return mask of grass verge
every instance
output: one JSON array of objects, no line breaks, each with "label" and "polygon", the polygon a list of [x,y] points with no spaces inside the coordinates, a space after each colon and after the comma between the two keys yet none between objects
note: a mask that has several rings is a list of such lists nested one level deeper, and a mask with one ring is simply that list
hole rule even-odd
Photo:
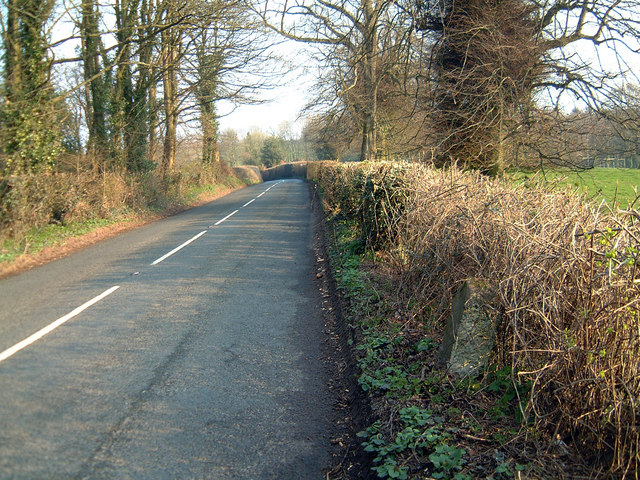
[{"label": "grass verge", "polygon": [[89,220],[72,222],[66,225],[59,225],[53,224],[32,228],[28,230],[19,238],[14,238],[4,239],[0,247],[0,270],[3,265],[7,265],[16,260],[18,257],[27,253],[36,254],[45,248],[60,245],[68,238],[77,237],[84,235],[96,230],[98,228],[108,226],[126,219],[112,218],[110,219],[93,219]]},{"label": "grass verge", "polygon": [[0,276],[5,276],[59,257],[112,235],[157,219],[215,199],[233,190],[256,181],[249,179],[241,179],[230,169],[222,164],[206,167],[189,163],[173,172],[163,181],[151,174],[136,176],[113,172],[97,177],[90,172],[80,173],[51,172],[7,178],[4,183],[10,185],[0,202]]}]

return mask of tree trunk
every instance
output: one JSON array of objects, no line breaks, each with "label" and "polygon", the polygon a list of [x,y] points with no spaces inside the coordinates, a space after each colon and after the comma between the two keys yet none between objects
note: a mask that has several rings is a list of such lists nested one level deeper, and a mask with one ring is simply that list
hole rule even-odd
[{"label": "tree trunk", "polygon": [[[369,84],[367,88],[367,96],[366,103],[364,107],[364,115],[362,131],[361,161],[375,161],[377,157],[377,93],[374,85]],[[368,82],[365,81],[366,86]]]},{"label": "tree trunk", "polygon": [[17,0],[9,0],[7,4],[7,24],[4,36],[4,43],[5,55],[3,95],[5,101],[2,110],[3,117],[0,129],[0,150],[7,154],[15,153],[19,147],[15,133],[19,124],[18,113],[20,109],[21,90],[21,69],[22,57],[21,53],[19,20]]},{"label": "tree trunk", "polygon": [[8,155],[18,154],[7,160],[11,169],[35,169],[44,164],[53,165],[59,153],[60,127],[55,104],[52,102],[53,88],[50,81],[52,64],[47,54],[48,42],[46,27],[54,7],[54,0],[10,0],[6,5],[8,18],[4,38],[5,56],[4,101],[1,106],[3,110],[0,141],[1,147]]},{"label": "tree trunk", "polygon": [[173,54],[170,47],[166,47],[165,68],[163,75],[165,126],[165,132],[162,163],[162,177],[165,178],[168,173],[173,169],[175,162],[177,137],[177,96],[176,92],[177,80],[175,72],[175,66],[167,58],[172,58]]},{"label": "tree trunk", "polygon": [[506,135],[505,120],[505,113],[504,109],[505,107],[502,103],[499,110],[499,114],[494,159],[491,169],[490,175],[494,176],[498,176],[504,171],[506,163],[506,143],[505,139]]},{"label": "tree trunk", "polygon": [[87,83],[87,124],[89,132],[88,149],[94,160],[102,160],[107,144],[106,120],[107,88],[100,63],[101,47],[100,34],[98,26],[98,8],[95,0],[82,0],[82,22],[81,26],[82,48],[82,53],[84,69],[84,78]]},{"label": "tree trunk", "polygon": [[220,161],[220,156],[218,142],[218,124],[215,110],[212,105],[207,105],[208,108],[203,108],[201,114],[201,123],[203,132],[202,161],[205,164],[210,164]]},{"label": "tree trunk", "polygon": [[134,31],[131,0],[116,0],[114,8],[116,21],[116,39],[118,43],[116,51],[116,58],[117,64],[115,80],[115,89],[112,101],[114,108],[112,116],[113,132],[113,153],[120,166],[131,169],[127,148],[128,142],[129,112],[133,94],[133,79],[130,60],[132,55],[131,41]]},{"label": "tree trunk", "polygon": [[7,5],[7,27],[4,38],[5,56],[5,93],[6,97],[9,102],[15,101],[21,81],[21,56],[20,39],[19,20],[17,0],[8,0]]},{"label": "tree trunk", "polygon": [[376,13],[372,4],[372,0],[363,0],[362,4],[364,15],[364,27],[363,31],[364,41],[363,70],[364,104],[362,107],[362,132],[361,161],[374,161],[377,156],[377,91],[378,87],[377,68],[377,22]]},{"label": "tree trunk", "polygon": [[162,168],[162,178],[166,178],[167,174],[173,169],[175,163],[176,147],[177,120],[175,122],[174,115],[170,115],[166,120],[166,126],[163,151]]},{"label": "tree trunk", "polygon": [[[162,165],[162,173],[163,179],[173,168],[175,163],[176,147],[177,139],[178,103],[177,88],[178,84],[177,73],[178,50],[180,38],[180,32],[174,27],[167,27],[162,33],[162,50],[164,103],[165,123],[166,121]],[[167,24],[170,24],[174,13],[171,6],[169,6],[165,20]]]},{"label": "tree trunk", "polygon": [[218,130],[219,126],[215,103],[218,92],[218,81],[223,62],[222,50],[219,46],[218,29],[217,23],[207,25],[201,32],[197,40],[199,44],[196,49],[197,75],[196,97],[198,101],[200,113],[200,121],[202,132],[202,163],[209,164],[220,161],[218,141],[219,134]]},{"label": "tree trunk", "polygon": [[158,162],[157,127],[158,110],[157,99],[157,84],[155,80],[155,69],[152,67],[150,71],[151,78],[153,79],[150,84],[148,95],[149,95],[149,129],[148,134],[149,136],[147,145],[148,151],[147,155],[151,162],[156,166]]},{"label": "tree trunk", "polygon": [[142,0],[139,4],[139,18],[135,44],[139,53],[137,64],[137,76],[133,88],[131,102],[127,112],[128,136],[126,146],[128,154],[128,163],[132,171],[142,172],[149,168],[148,155],[148,145],[150,125],[149,96],[149,90],[154,81],[151,73],[152,67],[155,32],[152,9],[153,5],[149,0]]}]

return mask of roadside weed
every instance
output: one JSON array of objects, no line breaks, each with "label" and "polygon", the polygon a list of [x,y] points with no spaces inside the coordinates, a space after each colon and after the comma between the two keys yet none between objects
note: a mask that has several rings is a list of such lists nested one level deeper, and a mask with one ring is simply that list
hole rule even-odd
[{"label": "roadside weed", "polygon": [[[425,310],[407,310],[408,306],[398,306],[388,291],[391,287],[371,275],[372,263],[362,251],[361,238],[353,225],[343,221],[334,221],[335,242],[331,254],[337,285],[349,302],[348,322],[352,331],[351,344],[354,348],[359,373],[357,381],[376,411],[375,421],[359,434],[363,449],[372,455],[372,472],[380,479],[424,479],[469,480],[476,477],[480,467],[484,478],[505,479],[515,475],[514,460],[507,462],[484,462],[481,467],[473,459],[477,446],[469,442],[468,438],[487,437],[493,439],[483,446],[496,453],[501,447],[500,439],[506,441],[517,434],[510,426],[522,420],[531,385],[514,383],[511,369],[488,368],[483,377],[454,380],[445,369],[439,367],[436,359],[439,342],[430,327],[432,321]],[[472,400],[473,404],[461,402],[463,398]],[[483,429],[491,425],[490,433]]]},{"label": "roadside weed", "polygon": [[398,417],[403,428],[397,432],[392,441],[388,442],[384,439],[380,421],[376,422],[358,435],[366,439],[363,443],[365,450],[375,454],[373,470],[377,473],[379,478],[390,478],[407,479],[409,470],[404,464],[409,457],[428,459],[431,465],[431,476],[436,479],[455,478],[461,480],[468,477],[458,475],[458,472],[466,462],[464,458],[465,450],[451,445],[449,441],[452,437],[451,430],[443,426],[443,418],[434,415],[429,411],[414,406],[401,409],[398,413]]},{"label": "roadside weed", "polygon": [[531,382],[515,382],[515,378],[510,367],[503,367],[501,370],[494,367],[489,370],[487,390],[500,395],[494,406],[491,408],[490,413],[497,418],[507,415],[513,415],[518,423],[525,423],[525,418],[524,414],[529,394],[531,390]]},{"label": "roadside weed", "polygon": [[63,225],[55,224],[50,224],[29,229],[23,236],[18,239],[4,239],[0,244],[0,262],[9,262],[14,260],[23,253],[37,253],[46,247],[59,245],[69,238],[83,235],[97,229],[97,228],[110,225],[118,221],[118,218],[110,219],[105,219],[97,218],[83,221],[71,222]]}]

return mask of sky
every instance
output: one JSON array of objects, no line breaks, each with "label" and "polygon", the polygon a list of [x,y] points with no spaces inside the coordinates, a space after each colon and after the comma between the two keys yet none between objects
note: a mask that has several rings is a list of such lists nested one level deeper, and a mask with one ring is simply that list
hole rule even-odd
[{"label": "sky", "polygon": [[281,129],[282,124],[286,122],[290,123],[294,134],[300,134],[305,124],[305,119],[301,116],[301,112],[311,99],[310,92],[315,81],[315,77],[312,72],[316,67],[304,46],[294,41],[279,41],[276,49],[278,54],[291,69],[280,78],[281,85],[262,94],[264,99],[271,100],[262,104],[256,105],[240,105],[231,113],[225,116],[225,113],[231,111],[232,107],[229,103],[220,102],[218,106],[218,112],[221,116],[219,123],[221,131],[229,129],[235,130],[239,136],[243,136],[248,132],[256,128],[266,133],[277,134]]},{"label": "sky", "polygon": [[[219,122],[221,131],[232,129],[241,137],[251,130],[258,129],[266,133],[277,134],[285,122],[289,122],[294,134],[299,134],[304,126],[304,118],[300,118],[301,111],[308,101],[307,95],[308,83],[297,83],[291,82],[291,84],[280,87],[268,95],[274,99],[270,102],[258,105],[240,105],[233,113],[221,117]],[[222,104],[220,110],[221,115],[229,105]]]}]

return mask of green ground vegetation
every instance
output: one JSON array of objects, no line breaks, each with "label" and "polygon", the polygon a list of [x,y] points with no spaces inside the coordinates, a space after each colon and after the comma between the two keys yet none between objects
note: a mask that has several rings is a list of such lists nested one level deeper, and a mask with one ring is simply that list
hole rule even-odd
[{"label": "green ground vegetation", "polygon": [[124,218],[114,218],[110,219],[94,219],[76,222],[72,222],[66,225],[53,224],[31,228],[22,236],[18,238],[5,238],[0,244],[0,267],[4,264],[8,264],[24,253],[37,253],[41,251],[46,247],[57,246],[63,244],[66,239],[81,236],[91,232],[98,228],[107,226],[118,222],[124,220]]},{"label": "green ground vegetation", "polygon": [[593,201],[599,203],[604,200],[611,206],[617,205],[624,209],[635,202],[637,207],[637,193],[640,186],[640,169],[620,168],[595,168],[580,171],[565,169],[547,170],[543,172],[528,172],[518,171],[510,173],[516,180],[533,180],[537,179],[553,184],[562,189],[566,189],[585,195]]},{"label": "green ground vegetation", "polygon": [[[197,165],[190,165],[175,171],[163,184],[155,178],[128,177],[111,174],[114,186],[108,187],[79,176],[80,180],[60,174],[45,177],[55,188],[43,181],[35,182],[31,181],[15,182],[17,186],[10,192],[15,198],[8,197],[0,210],[0,270],[9,267],[19,256],[37,254],[47,247],[60,247],[70,239],[88,234],[99,228],[150,220],[171,214],[219,196],[230,190],[252,183],[251,179],[241,179],[228,167],[210,168],[201,168]],[[111,202],[105,207],[104,198]],[[47,194],[37,193],[39,189]]]},{"label": "green ground vegetation", "polygon": [[[508,440],[512,442],[523,421],[516,391],[524,398],[530,385],[518,385],[517,391],[512,382],[510,371],[489,367],[482,379],[452,382],[436,360],[439,343],[436,333],[415,319],[414,302],[399,306],[393,286],[375,275],[375,266],[379,261],[366,246],[355,222],[340,217],[332,219],[334,236],[331,240],[331,261],[338,287],[349,302],[349,325],[355,331],[353,345],[359,372],[358,383],[370,400],[375,419],[358,436],[364,450],[370,453],[372,460],[371,470],[377,479],[404,479],[425,478],[459,480],[486,478],[493,480],[513,478],[525,473],[530,478],[538,478],[536,466],[506,453],[500,446]],[[475,445],[474,439],[482,439],[482,446]]]}]

